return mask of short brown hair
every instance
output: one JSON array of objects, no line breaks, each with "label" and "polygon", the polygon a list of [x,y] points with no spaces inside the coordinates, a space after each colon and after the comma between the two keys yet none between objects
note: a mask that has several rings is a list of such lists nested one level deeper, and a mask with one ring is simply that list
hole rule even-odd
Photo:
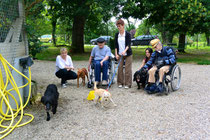
[{"label": "short brown hair", "polygon": [[120,25],[124,26],[124,21],[122,19],[118,19],[120,20],[117,20],[116,25]]}]

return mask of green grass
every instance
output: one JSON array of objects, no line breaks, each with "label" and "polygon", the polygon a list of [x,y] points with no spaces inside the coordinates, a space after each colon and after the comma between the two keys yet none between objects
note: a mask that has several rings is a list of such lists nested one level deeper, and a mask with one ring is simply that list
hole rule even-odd
[{"label": "green grass", "polygon": [[[186,53],[178,53],[177,56],[178,57],[177,61],[183,63],[193,63],[201,65],[210,65],[210,46],[201,47],[200,46],[198,50],[196,46],[192,47],[187,46],[186,50]],[[54,61],[56,60],[56,56],[60,54],[60,47],[52,47],[54,46],[50,43],[43,43],[43,46],[47,46],[48,48],[43,50],[42,52],[37,54],[36,56],[38,60],[43,60]],[[85,53],[81,54],[70,54],[70,57],[71,55],[73,61],[88,61],[91,51],[94,46],[92,45],[85,45]],[[150,46],[132,46],[133,55],[133,59],[136,60],[140,60],[144,58],[145,54],[145,49],[148,47],[152,47]],[[112,52],[114,55],[114,50]]]}]

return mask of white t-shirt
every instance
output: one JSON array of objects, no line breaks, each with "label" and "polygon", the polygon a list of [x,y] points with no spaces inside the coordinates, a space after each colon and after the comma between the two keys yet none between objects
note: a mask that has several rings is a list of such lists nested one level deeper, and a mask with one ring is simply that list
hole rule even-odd
[{"label": "white t-shirt", "polygon": [[63,69],[67,66],[71,68],[74,68],[73,65],[71,57],[68,55],[67,54],[66,62],[59,54],[56,59],[56,72],[61,69]]},{"label": "white t-shirt", "polygon": [[[122,53],[125,49],[126,48],[125,43],[125,30],[124,32],[121,36],[120,32],[118,35],[118,40],[119,50],[119,54],[122,55]],[[127,53],[124,54],[127,55]]]}]

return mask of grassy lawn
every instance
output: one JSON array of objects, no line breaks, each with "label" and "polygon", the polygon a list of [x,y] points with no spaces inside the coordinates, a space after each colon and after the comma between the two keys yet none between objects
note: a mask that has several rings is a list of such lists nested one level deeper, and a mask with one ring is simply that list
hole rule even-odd
[{"label": "grassy lawn", "polygon": [[[177,54],[178,60],[177,60],[178,62],[187,63],[193,63],[203,65],[210,65],[210,46],[201,47],[200,46],[198,50],[196,46],[187,46],[185,51],[187,52],[185,53],[179,53]],[[39,52],[36,56],[38,60],[42,60],[55,61],[56,57],[56,56],[60,54],[60,47],[53,47],[52,44],[48,43],[43,43],[43,46],[47,46],[47,49],[44,49],[40,54]],[[85,53],[81,54],[70,54],[70,57],[71,55],[73,61],[88,60],[92,49],[95,46],[91,45],[85,45]],[[147,47],[152,47],[150,46],[132,46],[133,54],[133,58],[134,60],[138,60],[142,59],[145,55],[145,53],[144,52]],[[114,55],[114,51],[112,51],[113,53]]]}]

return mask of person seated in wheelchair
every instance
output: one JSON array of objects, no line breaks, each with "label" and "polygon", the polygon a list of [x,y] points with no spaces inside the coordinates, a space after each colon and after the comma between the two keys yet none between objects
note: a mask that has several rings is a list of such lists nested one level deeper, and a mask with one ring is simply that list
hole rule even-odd
[{"label": "person seated in wheelchair", "polygon": [[[176,62],[175,54],[174,53],[172,49],[172,48],[165,46],[164,48],[163,46],[159,39],[154,39],[150,41],[150,45],[151,44],[153,49],[155,49],[155,50],[152,54],[150,60],[146,63],[144,67],[141,68],[141,71],[147,71],[148,70],[148,73],[149,75],[148,84],[145,89],[147,93],[151,94],[154,93],[162,93],[164,92],[163,81],[164,74],[168,72],[170,68],[170,66],[175,64]],[[158,69],[159,71],[159,84],[157,87],[156,83],[155,74]],[[151,66],[153,67],[151,69],[147,69]]]},{"label": "person seated in wheelchair", "polygon": [[92,49],[90,58],[89,59],[88,71],[90,71],[91,63],[92,63],[92,59],[94,59],[93,63],[94,65],[95,70],[94,70],[96,86],[97,85],[101,82],[101,70],[103,74],[102,79],[102,85],[108,85],[108,72],[109,62],[109,58],[111,55],[111,51],[109,47],[105,45],[105,39],[103,38],[98,38],[97,41],[97,45]]}]

